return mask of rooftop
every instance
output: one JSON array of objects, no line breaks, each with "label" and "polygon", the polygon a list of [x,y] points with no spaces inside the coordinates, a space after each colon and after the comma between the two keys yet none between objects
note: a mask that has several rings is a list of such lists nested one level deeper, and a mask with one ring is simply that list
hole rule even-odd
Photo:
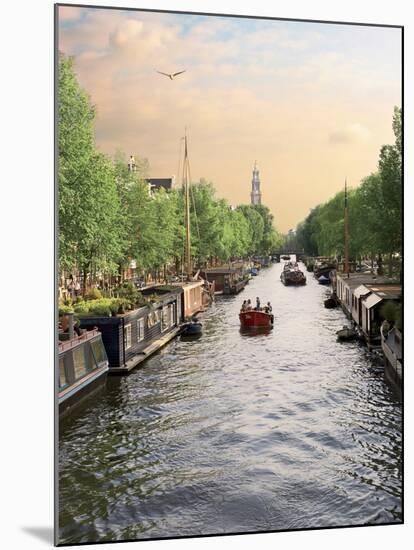
[{"label": "rooftop", "polygon": [[336,274],[337,279],[342,281],[345,285],[352,289],[356,288],[361,285],[366,285],[364,286],[373,285],[377,287],[380,285],[390,285],[399,286],[395,285],[395,281],[386,277],[382,276],[378,276],[374,274],[370,273],[350,273],[348,278],[347,274],[340,273]]}]

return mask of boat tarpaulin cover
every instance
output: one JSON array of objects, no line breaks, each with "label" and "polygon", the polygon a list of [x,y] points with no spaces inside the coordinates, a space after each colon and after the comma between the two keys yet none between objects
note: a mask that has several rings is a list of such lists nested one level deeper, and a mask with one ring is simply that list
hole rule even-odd
[{"label": "boat tarpaulin cover", "polygon": [[357,287],[354,292],[354,296],[357,298],[361,298],[360,297],[368,294],[371,292],[368,288],[363,285],[361,285]]},{"label": "boat tarpaulin cover", "polygon": [[383,300],[383,298],[373,293],[364,300],[364,304],[367,309],[370,309],[377,304]]}]

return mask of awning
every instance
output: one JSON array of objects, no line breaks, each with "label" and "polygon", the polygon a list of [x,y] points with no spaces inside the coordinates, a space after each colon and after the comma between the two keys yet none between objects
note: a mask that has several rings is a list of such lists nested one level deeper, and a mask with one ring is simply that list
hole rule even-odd
[{"label": "awning", "polygon": [[374,294],[369,295],[364,301],[364,304],[367,309],[370,309],[380,302],[383,301],[383,298],[373,293]]},{"label": "awning", "polygon": [[353,293],[356,298],[360,298],[360,297],[368,294],[371,292],[368,288],[363,285],[360,285],[355,289]]}]

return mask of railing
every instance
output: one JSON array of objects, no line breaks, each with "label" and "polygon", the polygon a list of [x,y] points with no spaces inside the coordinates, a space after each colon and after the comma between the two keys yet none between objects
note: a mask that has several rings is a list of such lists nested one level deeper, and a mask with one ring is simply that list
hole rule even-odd
[{"label": "railing", "polygon": [[85,332],[80,335],[73,338],[71,340],[59,342],[59,353],[65,351],[74,347],[80,343],[91,339],[95,337],[100,334],[99,329],[94,329]]}]

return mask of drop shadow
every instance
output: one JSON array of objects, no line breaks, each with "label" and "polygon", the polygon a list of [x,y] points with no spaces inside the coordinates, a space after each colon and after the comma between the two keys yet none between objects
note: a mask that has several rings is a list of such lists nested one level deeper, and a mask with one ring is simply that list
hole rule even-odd
[{"label": "drop shadow", "polygon": [[26,533],[44,542],[46,542],[52,545],[54,544],[54,531],[53,527],[48,527],[22,527],[21,530]]}]

